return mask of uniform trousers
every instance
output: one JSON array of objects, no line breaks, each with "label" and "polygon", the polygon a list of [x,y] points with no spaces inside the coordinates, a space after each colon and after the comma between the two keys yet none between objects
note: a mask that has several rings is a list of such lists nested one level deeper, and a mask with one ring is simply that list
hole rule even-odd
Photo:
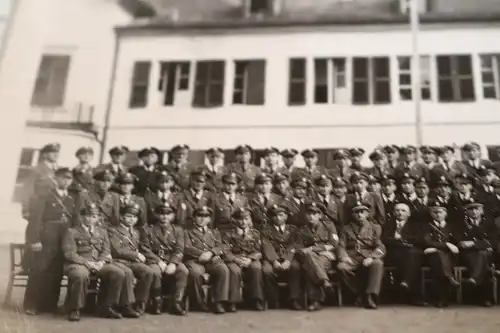
[{"label": "uniform trousers", "polygon": [[277,302],[279,299],[279,287],[278,283],[285,280],[288,284],[288,296],[290,300],[297,301],[302,298],[301,273],[301,267],[299,262],[295,260],[292,260],[289,270],[279,270],[275,269],[272,263],[268,261],[263,261],[262,269],[264,280],[266,298],[271,302]]},{"label": "uniform trousers", "polygon": [[195,302],[198,306],[206,305],[203,287],[205,283],[204,273],[209,273],[209,281],[212,287],[213,302],[228,302],[235,303],[241,300],[240,290],[241,284],[241,269],[234,263],[227,264],[221,260],[218,260],[214,262],[202,263],[192,260],[191,260],[186,263],[189,271],[189,278],[190,294]]},{"label": "uniform trousers", "polygon": [[243,291],[246,298],[251,300],[258,301],[264,301],[264,281],[261,261],[253,261],[248,267],[240,267],[241,271],[241,275],[243,280]]},{"label": "uniform trousers", "polygon": [[420,268],[422,267],[423,259],[423,252],[420,248],[405,246],[392,246],[387,248],[387,255],[385,258],[385,263],[389,266],[395,266],[397,278],[399,283],[406,282],[410,288],[414,287],[419,278]]},{"label": "uniform trousers", "polygon": [[353,264],[342,262],[338,264],[338,268],[341,274],[344,284],[352,291],[358,295],[361,293],[378,295],[380,292],[384,271],[384,262],[380,259],[374,259],[370,266],[366,267],[362,264],[363,258],[350,258],[353,260]]},{"label": "uniform trousers", "polygon": [[171,275],[169,275],[161,271],[160,267],[156,264],[150,264],[149,266],[153,273],[153,277],[150,294],[150,298],[154,298],[163,296],[163,290],[166,285],[170,292],[168,293],[173,296],[176,301],[181,301],[184,297],[186,288],[188,283],[188,279],[189,271],[187,267],[182,263],[177,263],[175,273]]},{"label": "uniform trousers", "polygon": [[322,286],[324,282],[329,280],[328,271],[333,268],[333,261],[327,257],[314,252],[310,252],[308,253],[299,253],[297,259],[301,265],[302,271],[304,273],[306,290],[309,299],[313,301],[322,301],[324,297]]},{"label": "uniform trousers", "polygon": [[95,274],[106,287],[99,289],[99,301],[102,306],[108,307],[120,305],[122,292],[126,283],[126,275],[124,271],[117,266],[112,264],[105,264],[99,271],[94,273],[90,272],[88,268],[83,265],[75,264],[71,264],[66,267],[65,272],[68,278],[68,288],[66,298],[66,308],[70,311],[77,310],[84,308],[91,276]]},{"label": "uniform trousers", "polygon": [[144,303],[148,301],[150,289],[153,281],[154,276],[153,270],[147,265],[143,263],[133,262],[117,262],[116,264],[123,269],[128,278],[132,277],[136,279],[136,282],[134,290],[135,301],[138,303]]},{"label": "uniform trousers", "polygon": [[24,309],[35,309],[40,312],[51,312],[56,311],[60,294],[60,287],[63,276],[63,272],[64,258],[61,247],[62,237],[68,227],[65,223],[49,222],[51,223],[45,223],[41,232],[42,251],[32,253],[32,260],[28,276],[28,280],[24,300]]}]

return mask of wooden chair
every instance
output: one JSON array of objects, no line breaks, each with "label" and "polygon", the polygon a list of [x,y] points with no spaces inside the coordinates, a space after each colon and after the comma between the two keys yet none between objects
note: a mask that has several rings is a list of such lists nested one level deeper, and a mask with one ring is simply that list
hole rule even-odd
[{"label": "wooden chair", "polygon": [[[463,266],[455,266],[454,271],[455,278],[459,283],[459,287],[457,288],[457,292],[456,296],[458,304],[462,304],[463,300],[463,283],[464,277],[467,273],[467,268]],[[492,296],[493,304],[497,304],[498,299],[498,282],[496,276],[496,269],[494,265],[492,265],[489,270],[490,272],[490,280],[492,287]]]},{"label": "wooden chair", "polygon": [[25,252],[26,244],[18,244],[10,243],[9,248],[10,264],[9,279],[6,291],[4,302],[4,306],[10,306],[12,299],[12,293],[14,288],[19,287],[26,288],[27,284],[28,276],[28,272],[26,272],[22,266],[23,259]]}]

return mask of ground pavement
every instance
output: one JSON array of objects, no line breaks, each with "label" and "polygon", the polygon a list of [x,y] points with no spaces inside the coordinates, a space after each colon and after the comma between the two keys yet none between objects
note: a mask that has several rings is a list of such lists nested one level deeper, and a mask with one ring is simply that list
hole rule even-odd
[{"label": "ground pavement", "polygon": [[[68,323],[63,316],[45,315],[37,317],[29,317],[14,308],[0,309],[0,333],[151,333],[155,332],[196,333],[310,333],[387,333],[391,332],[398,333],[487,333],[500,332],[500,307],[488,309],[473,307],[458,307],[439,310],[434,308],[396,307],[383,306],[378,311],[373,311],[349,307],[339,308],[327,308],[315,313],[299,312],[284,310],[273,310],[262,313],[247,311],[219,316],[201,313],[191,313],[185,317],[177,317],[166,314],[159,316],[146,316],[140,319],[105,320],[97,318],[85,317],[78,323]],[[0,298],[3,302],[8,274],[8,250],[6,246],[0,246]],[[23,289],[14,292],[14,303],[20,305]]]}]

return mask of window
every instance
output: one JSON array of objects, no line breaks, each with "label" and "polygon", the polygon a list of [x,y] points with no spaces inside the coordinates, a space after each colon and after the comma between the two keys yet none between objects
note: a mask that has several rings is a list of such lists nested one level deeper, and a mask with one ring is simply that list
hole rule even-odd
[{"label": "window", "polygon": [[460,102],[475,101],[475,96],[472,69],[471,55],[443,55],[437,57],[438,87],[438,98],[440,102]]},{"label": "window", "polygon": [[390,76],[389,57],[381,57],[367,58],[355,57],[353,60],[353,94],[352,96],[353,104],[363,105],[370,104],[387,104],[391,102],[390,83]]},{"label": "window", "polygon": [[268,12],[269,8],[269,1],[271,0],[249,0],[250,2],[250,9],[249,9],[251,14],[259,14]]},{"label": "window", "polygon": [[482,83],[483,95],[485,99],[500,99],[500,54],[484,54],[480,55],[481,65],[481,71]]},{"label": "window", "polygon": [[[402,56],[398,57],[399,79],[399,93],[401,100],[412,100],[412,58],[408,56]],[[431,100],[430,75],[430,56],[420,56],[420,74],[421,96],[421,100]]]},{"label": "window", "polygon": [[31,103],[33,106],[44,107],[53,107],[62,106],[64,98],[70,61],[70,56],[66,55],[43,55],[39,66]]},{"label": "window", "polygon": [[190,62],[162,62],[160,68],[160,80],[158,90],[164,92],[164,97],[163,104],[170,106],[174,105],[175,101],[175,91],[184,91],[188,90],[189,86],[190,66]]},{"label": "window", "polygon": [[147,61],[139,61],[134,63],[132,82],[130,98],[129,105],[130,108],[137,108],[146,107],[147,103],[148,92],[151,67],[151,62]]},{"label": "window", "polygon": [[193,100],[193,107],[217,107],[223,105],[224,83],[225,71],[225,61],[199,61],[196,67],[195,88]]},{"label": "window", "polygon": [[[431,0],[414,0],[418,2],[418,11],[421,15],[430,11]],[[414,1],[413,0],[396,0],[399,1],[399,7],[400,13],[405,14],[409,14],[411,9],[411,1]]]},{"label": "window", "polygon": [[291,58],[289,64],[289,90],[288,97],[289,105],[306,105],[306,58]]},{"label": "window", "polygon": [[31,169],[36,163],[35,158],[39,155],[37,150],[32,148],[22,148],[21,154],[16,182],[16,184],[24,184],[27,179],[30,175]]},{"label": "window", "polygon": [[346,84],[345,79],[345,58],[319,58],[314,61],[315,78],[314,101],[317,104],[335,103],[337,99],[337,94],[339,89],[345,88]]},{"label": "window", "polygon": [[235,71],[233,89],[233,104],[258,105],[264,105],[265,93],[265,67],[266,63],[265,60],[250,60],[248,61],[235,61]]}]

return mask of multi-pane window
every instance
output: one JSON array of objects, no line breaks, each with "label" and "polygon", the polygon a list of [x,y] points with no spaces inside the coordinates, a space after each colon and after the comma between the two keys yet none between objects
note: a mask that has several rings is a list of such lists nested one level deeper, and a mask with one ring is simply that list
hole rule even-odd
[{"label": "multi-pane window", "polygon": [[62,106],[64,98],[70,62],[70,56],[66,55],[43,55],[38,70],[31,102],[32,106],[45,107],[55,107]]},{"label": "multi-pane window", "polygon": [[199,61],[196,66],[195,85],[193,99],[193,107],[217,107],[223,105],[224,96],[225,62],[222,60],[216,60],[214,61]]},{"label": "multi-pane window", "polygon": [[353,63],[353,87],[352,98],[353,104],[361,105],[372,104],[387,104],[391,102],[390,81],[390,74],[389,57],[375,57],[371,58],[359,57],[355,57],[352,59]]},{"label": "multi-pane window", "polygon": [[[398,58],[399,80],[399,93],[401,100],[413,100],[412,91],[412,86],[413,82],[412,77],[412,58],[408,56],[402,56]],[[430,71],[430,56],[420,56],[420,75],[421,99],[426,100],[431,100]]]},{"label": "multi-pane window", "polygon": [[317,104],[335,103],[338,98],[339,89],[344,89],[346,86],[345,58],[318,58],[314,60],[314,69],[315,73],[314,84],[314,102]]},{"label": "multi-pane window", "polygon": [[423,14],[429,12],[431,9],[431,0],[398,0],[399,2],[399,9],[400,13],[405,14],[409,14],[411,10],[411,2],[413,1],[417,1],[417,5],[418,13]]},{"label": "multi-pane window", "polygon": [[441,55],[436,58],[437,62],[438,84],[438,100],[441,102],[460,102],[475,101],[475,96],[471,55]]},{"label": "multi-pane window", "polygon": [[151,61],[139,61],[134,64],[130,96],[129,105],[130,108],[137,108],[146,107],[148,100],[148,95],[149,85],[151,66]]},{"label": "multi-pane window", "polygon": [[250,6],[249,10],[251,14],[256,14],[267,13],[269,10],[270,0],[249,0],[250,2]]},{"label": "multi-pane window", "polygon": [[171,106],[175,104],[175,95],[176,91],[184,91],[188,90],[189,86],[190,70],[190,62],[162,62],[160,68],[160,78],[158,90],[163,92],[164,96],[163,100],[163,104]]},{"label": "multi-pane window", "polygon": [[258,105],[264,105],[265,97],[265,72],[266,64],[265,60],[246,60],[244,61],[235,61],[235,69],[233,87],[233,104]]},{"label": "multi-pane window", "polygon": [[483,95],[485,99],[500,99],[500,54],[480,54],[481,70],[481,75],[482,83]]},{"label": "multi-pane window", "polygon": [[306,58],[292,58],[289,62],[289,86],[288,97],[289,105],[306,105]]}]

